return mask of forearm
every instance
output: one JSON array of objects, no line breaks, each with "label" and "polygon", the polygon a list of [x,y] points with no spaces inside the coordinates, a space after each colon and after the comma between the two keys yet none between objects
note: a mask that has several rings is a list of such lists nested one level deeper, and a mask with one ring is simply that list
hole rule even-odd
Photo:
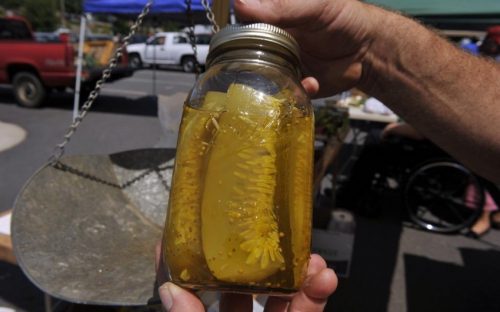
[{"label": "forearm", "polygon": [[497,64],[471,56],[460,50],[416,22],[398,15],[370,6],[366,6],[374,20],[372,41],[363,61],[363,76],[359,87],[364,91],[378,98],[424,135],[446,150],[452,155],[482,175],[500,181],[500,87],[500,70]]}]

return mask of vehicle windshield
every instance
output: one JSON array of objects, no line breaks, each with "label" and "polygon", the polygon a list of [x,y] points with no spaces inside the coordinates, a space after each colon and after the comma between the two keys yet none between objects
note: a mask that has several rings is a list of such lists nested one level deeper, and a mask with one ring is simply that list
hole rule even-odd
[{"label": "vehicle windshield", "polygon": [[24,22],[18,20],[12,19],[0,19],[0,40],[7,40],[11,39],[22,40],[32,40],[33,38],[31,32],[28,27]]},{"label": "vehicle windshield", "polygon": [[211,35],[209,34],[200,34],[196,35],[196,43],[199,44],[209,44],[211,39]]}]

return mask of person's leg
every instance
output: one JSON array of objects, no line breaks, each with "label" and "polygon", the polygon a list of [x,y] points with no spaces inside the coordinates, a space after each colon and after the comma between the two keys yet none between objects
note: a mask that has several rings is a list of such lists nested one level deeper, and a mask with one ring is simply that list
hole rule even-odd
[{"label": "person's leg", "polygon": [[470,236],[477,237],[479,237],[487,233],[491,227],[491,223],[490,220],[492,212],[487,210],[484,210],[478,219],[472,226],[469,231],[471,231]]},{"label": "person's leg", "polygon": [[[485,234],[489,231],[492,226],[492,219],[497,215],[498,207],[487,189],[484,192],[485,199],[484,200],[483,211],[481,215],[475,223],[471,226],[469,235],[473,237],[477,238]],[[468,190],[467,194],[468,196],[470,192]]]},{"label": "person's leg", "polygon": [[490,201],[489,205],[491,210],[490,219],[490,226],[496,229],[500,229],[500,211],[498,207],[500,203],[500,188],[493,183],[485,179],[480,179],[485,189],[485,193],[488,194],[485,199]]}]

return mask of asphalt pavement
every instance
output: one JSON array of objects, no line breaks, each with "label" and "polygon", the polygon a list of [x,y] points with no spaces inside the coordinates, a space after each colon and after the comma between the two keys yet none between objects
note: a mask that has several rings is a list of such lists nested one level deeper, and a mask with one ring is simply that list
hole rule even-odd
[{"label": "asphalt pavement", "polygon": [[[180,112],[184,99],[194,80],[194,75],[175,71],[159,70],[154,73],[150,70],[143,70],[135,73],[133,77],[115,82],[107,85],[68,145],[67,154],[107,154],[123,151],[157,146],[164,137],[158,116],[158,105],[173,107],[174,111]],[[27,180],[39,168],[44,165],[52,154],[56,145],[61,142],[72,120],[73,98],[71,93],[51,94],[44,107],[37,109],[28,109],[17,106],[8,86],[0,86],[0,122],[8,124],[26,132],[26,136],[22,141],[8,149],[0,152],[0,212],[12,208],[16,195]],[[1,136],[8,136],[3,127]],[[167,103],[172,98],[176,99],[176,103]],[[156,89],[153,83],[153,76],[156,76]]]},{"label": "asphalt pavement", "polygon": [[[356,230],[350,275],[340,280],[339,288],[329,301],[326,311],[388,311],[392,312],[465,311],[500,311],[500,232],[492,231],[479,240],[471,239],[459,234],[443,235],[426,232],[415,228],[405,215],[400,199],[396,196],[389,195],[384,198],[382,209],[377,217],[371,218],[356,216]],[[171,134],[180,113],[183,99],[194,81],[194,76],[177,71],[159,70],[154,73],[150,70],[140,70],[132,77],[108,85],[90,113],[75,135],[68,147],[67,154],[107,154],[127,150],[152,147],[172,144],[172,140],[164,139]],[[55,145],[60,142],[71,121],[73,100],[70,93],[55,94],[50,97],[46,106],[40,109],[27,109],[16,106],[9,87],[0,86],[0,123],[14,125],[26,133],[24,138],[9,148],[0,152],[0,212],[12,208],[16,195],[27,180],[50,156]],[[17,267],[0,262],[0,306],[11,307],[19,311],[43,311],[43,294],[28,281]],[[154,74],[158,82],[154,88],[152,81]],[[165,124],[169,117],[172,124]],[[162,116],[162,126],[158,115]]]}]

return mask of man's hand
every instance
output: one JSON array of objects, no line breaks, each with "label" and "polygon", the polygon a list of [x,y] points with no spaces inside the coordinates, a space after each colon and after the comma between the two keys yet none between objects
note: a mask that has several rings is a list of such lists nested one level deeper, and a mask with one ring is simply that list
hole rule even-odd
[{"label": "man's hand", "polygon": [[320,84],[310,79],[303,82],[304,86],[309,93],[313,94],[319,91],[318,96],[328,96],[353,87],[359,82],[362,76],[362,61],[371,43],[370,32],[373,28],[373,19],[368,17],[371,7],[358,1],[346,0],[337,0],[333,1],[317,0],[306,1],[300,0],[235,0],[235,8],[239,19],[245,22],[262,22],[272,24],[282,28],[291,33],[298,42],[301,49],[301,56],[305,75],[314,77]]},{"label": "man's hand", "polygon": [[[307,276],[299,292],[292,297],[269,297],[265,307],[265,311],[273,312],[298,311],[319,312],[323,310],[328,298],[336,289],[338,282],[337,277],[333,271],[327,267],[325,261],[318,255],[313,254],[310,259]],[[198,297],[193,293],[170,282],[167,282],[161,285],[165,278],[161,261],[161,251],[160,244],[157,244],[156,263],[158,279],[160,285],[159,294],[164,307],[167,311],[174,312],[200,312],[205,311],[202,303]],[[253,300],[251,295],[224,293],[221,298],[220,307],[220,312],[229,311],[252,311]]]}]

